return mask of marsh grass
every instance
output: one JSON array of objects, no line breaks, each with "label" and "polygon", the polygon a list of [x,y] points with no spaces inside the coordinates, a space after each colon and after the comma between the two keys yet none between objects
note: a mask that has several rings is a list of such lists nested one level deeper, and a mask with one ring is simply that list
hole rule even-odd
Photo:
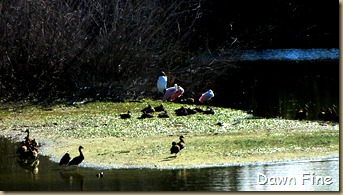
[{"label": "marsh grass", "polygon": [[[30,129],[32,136],[38,140],[43,146],[41,150],[42,154],[49,156],[56,163],[67,150],[73,156],[78,155],[77,148],[80,144],[85,147],[84,152],[86,158],[82,166],[109,168],[145,167],[158,168],[173,168],[199,166],[213,166],[233,164],[313,158],[318,158],[333,155],[338,156],[339,146],[339,128],[337,123],[321,123],[317,121],[299,121],[280,119],[258,119],[244,111],[225,108],[214,107],[215,115],[206,115],[199,113],[188,116],[176,116],[174,110],[183,106],[194,108],[196,105],[185,105],[167,102],[147,100],[141,102],[110,103],[98,102],[75,106],[55,105],[48,109],[35,106],[27,106],[19,109],[3,108],[0,113],[1,123],[1,134],[16,141],[22,140],[25,136],[24,129]],[[148,105],[158,106],[163,103],[171,118],[158,118],[156,112],[154,118],[146,119],[139,119],[142,109]],[[186,136],[186,148],[179,153],[176,158],[171,155],[169,151],[172,141],[178,141],[178,136],[182,134]],[[132,113],[132,119],[120,119],[119,113],[126,113],[129,109]],[[218,126],[217,122],[222,122],[225,126]],[[201,108],[206,109],[202,104]]]}]

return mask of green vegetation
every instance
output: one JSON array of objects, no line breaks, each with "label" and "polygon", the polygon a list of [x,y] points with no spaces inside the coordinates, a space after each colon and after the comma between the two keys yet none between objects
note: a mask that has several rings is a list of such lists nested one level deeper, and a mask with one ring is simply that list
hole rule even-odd
[{"label": "green vegetation", "polygon": [[[43,146],[40,150],[42,154],[50,156],[52,161],[58,161],[67,150],[73,156],[78,155],[77,149],[79,145],[84,146],[85,161],[81,164],[86,166],[111,168],[130,167],[143,167],[174,168],[198,166],[218,166],[232,164],[293,160],[298,159],[319,158],[329,156],[338,156],[339,150],[339,123],[322,123],[315,121],[300,121],[271,118],[273,119],[256,118],[240,110],[214,107],[215,115],[206,115],[199,113],[188,116],[176,116],[173,110],[180,108],[182,104],[148,100],[141,102],[108,103],[98,102],[72,106],[55,105],[48,108],[29,105],[15,109],[9,104],[2,105],[0,116],[0,134],[10,138],[14,141],[19,141],[25,137],[24,129],[29,129],[33,138],[37,139]],[[160,105],[162,102],[171,118],[158,118],[156,112],[154,118],[148,119],[138,119],[143,108],[150,104],[154,107]],[[177,141],[180,134],[185,135],[186,148],[180,152],[176,158],[172,158],[169,151],[172,141]],[[129,109],[132,113],[132,119],[120,119],[119,114],[127,112]],[[195,105],[182,105],[194,109]],[[216,125],[221,121],[223,126]],[[202,104],[200,108],[207,109]]]}]

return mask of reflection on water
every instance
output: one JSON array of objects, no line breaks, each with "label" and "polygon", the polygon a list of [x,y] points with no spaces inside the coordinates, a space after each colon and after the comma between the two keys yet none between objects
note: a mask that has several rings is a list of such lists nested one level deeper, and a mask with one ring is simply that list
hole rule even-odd
[{"label": "reflection on water", "polygon": [[294,61],[298,61],[321,60],[335,60],[339,59],[339,49],[335,48],[329,49],[321,49],[315,48],[317,49],[277,49],[255,50],[245,50],[241,52],[237,52],[235,56],[234,54],[235,59],[241,60],[246,61],[270,60],[277,60]]},{"label": "reflection on water", "polygon": [[306,50],[300,49],[278,49],[276,50],[262,50],[258,51],[252,50],[247,50],[237,54],[233,54],[234,61],[235,66],[230,67],[219,77],[215,80],[215,84],[212,88],[216,95],[212,102],[217,106],[233,108],[253,111],[254,115],[266,117],[280,117],[288,119],[295,119],[295,114],[298,107],[308,106],[308,115],[306,119],[311,120],[319,120],[318,114],[321,110],[339,106],[339,49],[310,49]]},{"label": "reflection on water", "polygon": [[[145,169],[132,169],[100,170],[104,172],[104,178],[95,177],[99,170],[89,168],[69,169],[65,170],[64,166],[60,167],[57,163],[53,163],[47,158],[43,156],[38,157],[40,162],[36,172],[21,166],[14,155],[16,150],[15,145],[10,143],[4,139],[0,139],[0,148],[1,152],[0,161],[0,189],[6,191],[187,191],[265,191],[269,190],[274,191],[290,191],[294,190],[299,191],[339,191],[339,162],[338,158],[329,160],[306,162],[296,162],[280,164],[266,164],[256,165],[236,166],[221,168],[187,169],[167,170]],[[296,183],[286,183],[286,185],[274,185],[275,181],[269,178],[276,178],[279,177],[296,177]],[[312,176],[318,177],[330,177],[332,182],[330,185],[323,185],[320,180],[318,185],[312,185],[310,180]],[[303,179],[301,173],[311,173],[306,176],[310,178],[302,185]],[[264,182],[263,176],[258,182],[258,173],[264,174],[268,181],[262,185]]]}]

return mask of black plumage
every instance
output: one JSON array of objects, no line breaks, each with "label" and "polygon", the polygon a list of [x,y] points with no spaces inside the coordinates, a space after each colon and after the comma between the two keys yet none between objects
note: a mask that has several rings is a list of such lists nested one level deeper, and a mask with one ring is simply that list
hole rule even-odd
[{"label": "black plumage", "polygon": [[68,164],[71,159],[71,157],[69,153],[68,152],[64,154],[64,155],[60,160],[59,164],[60,166],[63,165],[68,165]]},{"label": "black plumage", "polygon": [[180,148],[180,152],[183,148],[184,150],[185,144],[185,143],[183,139],[186,137],[182,135],[179,137],[179,142],[177,144]]},{"label": "black plumage", "polygon": [[208,107],[204,112],[203,110],[203,114],[212,114],[213,116],[214,112],[213,109],[210,107]]},{"label": "black plumage", "polygon": [[120,114],[121,119],[126,119],[131,118],[132,115],[130,111],[126,112],[128,113],[124,113]]},{"label": "black plumage", "polygon": [[139,119],[149,118],[153,118],[154,116],[151,114],[144,112],[143,113]]},{"label": "black plumage", "polygon": [[302,120],[306,118],[308,113],[307,112],[307,107],[305,106],[303,107],[298,107],[297,111],[295,115],[295,119],[298,120]]},{"label": "black plumage", "polygon": [[180,146],[178,145],[177,144],[174,140],[172,143],[172,147],[170,148],[171,154],[175,154],[176,157],[177,153],[179,153],[180,151]]},{"label": "black plumage", "polygon": [[154,110],[157,112],[165,111],[165,109],[163,105],[162,104],[159,106],[154,107]]},{"label": "black plumage", "polygon": [[151,113],[155,112],[155,109],[149,104],[147,107],[141,110],[143,113]]},{"label": "black plumage", "polygon": [[169,118],[169,116],[167,112],[168,111],[164,111],[158,114],[159,119],[160,118]]},{"label": "black plumage", "polygon": [[188,115],[187,110],[183,105],[181,108],[175,110],[175,114],[178,116],[187,116]]},{"label": "black plumage", "polygon": [[71,165],[78,165],[84,160],[84,156],[81,150],[84,148],[81,146],[79,146],[79,150],[78,148],[80,154],[78,154],[80,155],[75,157],[68,163],[69,167]]}]

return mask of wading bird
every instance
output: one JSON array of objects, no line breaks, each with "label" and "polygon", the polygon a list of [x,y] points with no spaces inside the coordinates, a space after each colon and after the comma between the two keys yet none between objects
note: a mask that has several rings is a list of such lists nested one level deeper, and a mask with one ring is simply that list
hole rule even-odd
[{"label": "wading bird", "polygon": [[212,90],[211,89],[207,91],[208,92],[203,93],[199,99],[200,102],[202,103],[209,100],[214,97],[214,94]]},{"label": "wading bird", "polygon": [[177,86],[177,88],[175,92],[175,93],[172,94],[170,98],[170,101],[173,101],[178,98],[181,97],[184,92],[184,90],[181,86]]},{"label": "wading bird", "polygon": [[79,146],[79,156],[74,157],[68,164],[68,166],[74,165],[77,166],[84,160],[84,156],[81,150],[85,148],[83,146]]},{"label": "wading bird", "polygon": [[157,89],[159,93],[164,94],[165,94],[166,90],[167,82],[167,78],[166,74],[162,71],[159,75],[157,82]]}]

